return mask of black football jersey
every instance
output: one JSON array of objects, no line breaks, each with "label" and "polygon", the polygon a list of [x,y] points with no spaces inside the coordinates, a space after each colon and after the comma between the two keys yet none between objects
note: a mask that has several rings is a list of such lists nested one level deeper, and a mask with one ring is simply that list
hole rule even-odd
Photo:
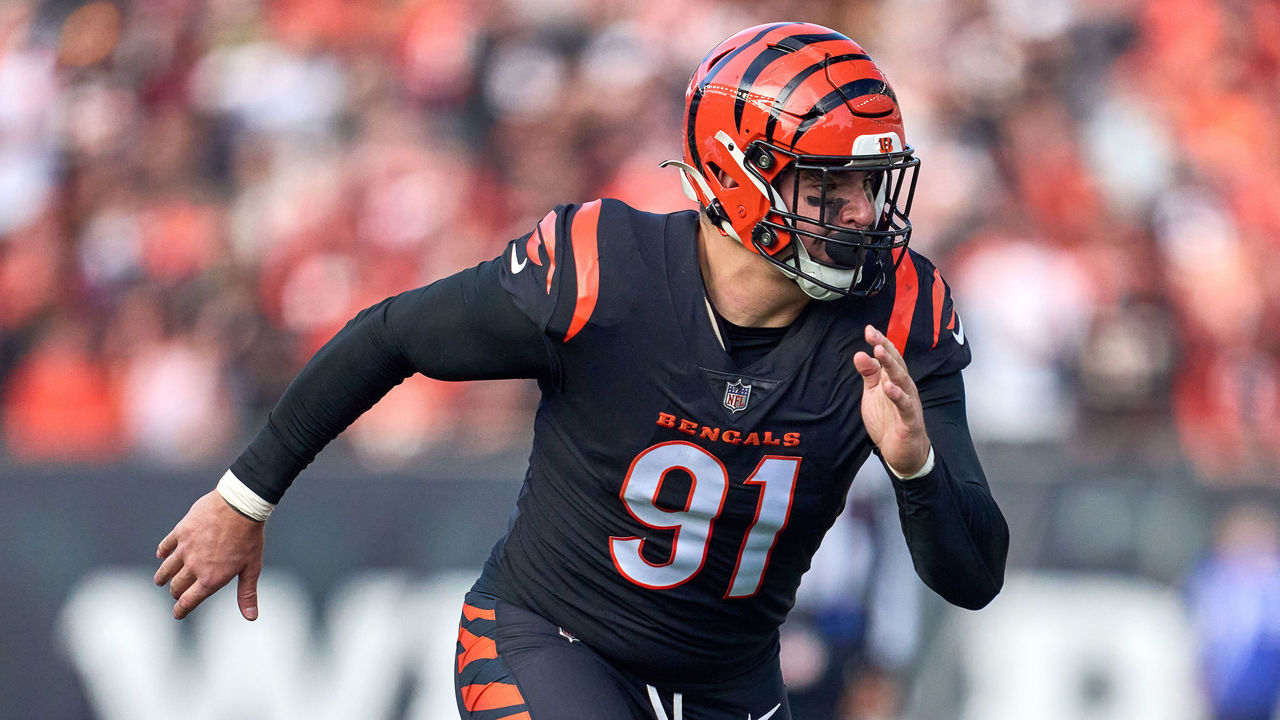
[{"label": "black football jersey", "polygon": [[918,385],[966,366],[971,356],[947,287],[929,260],[911,251],[878,295],[810,303],[770,353],[746,366],[737,368],[719,341],[699,270],[696,247],[698,215],[691,211],[665,215],[642,213],[615,200],[557,207],[530,234],[509,244],[502,257],[501,282],[522,311],[543,329],[556,372],[542,383],[529,470],[508,534],[495,548],[479,586],[535,611],[621,666],[657,682],[719,682],[741,674],[776,652],[777,630],[793,603],[797,586],[824,534],[841,511],[851,479],[873,449],[860,416],[862,380],[851,359],[858,350],[869,350],[862,328],[871,323],[896,343]]}]

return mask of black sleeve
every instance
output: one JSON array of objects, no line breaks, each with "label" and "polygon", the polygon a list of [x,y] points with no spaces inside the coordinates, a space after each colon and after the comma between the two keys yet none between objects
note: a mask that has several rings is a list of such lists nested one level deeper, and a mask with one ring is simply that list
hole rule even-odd
[{"label": "black sleeve", "polygon": [[542,332],[515,304],[500,284],[495,260],[473,267],[419,289],[394,296],[360,312],[311,358],[270,413],[266,425],[230,468],[239,480],[268,502],[277,503],[294,479],[326,445],[394,387],[415,372],[440,380],[464,380],[549,377],[555,372]]},{"label": "black sleeve", "polygon": [[987,605],[1002,588],[1009,540],[1008,526],[989,489],[969,432],[965,409],[963,384],[959,371],[946,375],[929,377],[919,386],[926,426],[935,451],[935,467],[926,476],[904,481],[892,476],[903,531],[918,575],[928,586],[953,605],[975,610]]}]

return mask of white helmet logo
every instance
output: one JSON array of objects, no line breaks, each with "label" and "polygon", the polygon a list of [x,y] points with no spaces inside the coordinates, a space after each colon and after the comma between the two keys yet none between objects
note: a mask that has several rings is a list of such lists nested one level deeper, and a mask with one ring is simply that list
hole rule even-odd
[{"label": "white helmet logo", "polygon": [[903,148],[901,138],[894,132],[858,136],[853,143],[852,154],[856,156],[863,155],[869,155],[886,154],[894,152],[900,152]]}]

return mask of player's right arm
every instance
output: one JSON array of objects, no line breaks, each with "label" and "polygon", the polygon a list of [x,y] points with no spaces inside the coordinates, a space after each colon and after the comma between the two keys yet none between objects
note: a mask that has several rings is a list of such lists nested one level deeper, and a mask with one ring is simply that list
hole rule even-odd
[{"label": "player's right arm", "polygon": [[270,414],[264,428],[233,464],[216,489],[200,498],[157,548],[157,558],[163,561],[153,580],[158,585],[169,584],[176,619],[181,619],[233,578],[239,578],[238,602],[242,615],[250,621],[258,617],[256,583],[262,564],[265,519],[298,474],[321,449],[387,393],[415,371],[441,380],[455,380],[551,377],[555,367],[541,328],[520,309],[502,284],[505,257],[463,271],[422,288],[394,296],[359,313],[305,365]]}]

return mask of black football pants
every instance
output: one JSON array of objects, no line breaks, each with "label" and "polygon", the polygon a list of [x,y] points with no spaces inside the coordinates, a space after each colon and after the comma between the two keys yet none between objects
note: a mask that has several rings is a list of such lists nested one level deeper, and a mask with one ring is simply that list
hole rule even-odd
[{"label": "black football pants", "polygon": [[776,661],[734,683],[733,687],[692,690],[662,686],[656,687],[618,668],[560,628],[536,614],[488,594],[471,591],[465,598],[457,646],[455,691],[460,714],[464,720],[791,720],[784,687]]}]

